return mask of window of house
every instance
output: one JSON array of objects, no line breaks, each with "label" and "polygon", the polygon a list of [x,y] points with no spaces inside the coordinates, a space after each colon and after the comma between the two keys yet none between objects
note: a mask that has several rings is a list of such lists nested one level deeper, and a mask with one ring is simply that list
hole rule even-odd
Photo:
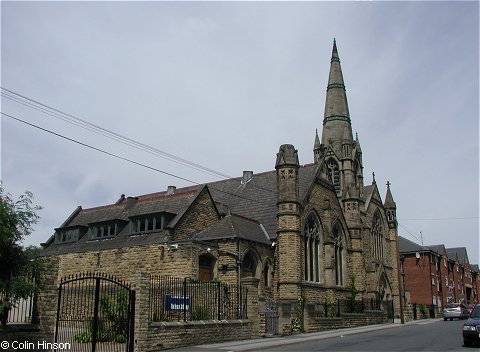
[{"label": "window of house", "polygon": [[310,213],[306,220],[304,228],[304,261],[305,265],[304,272],[304,276],[305,280],[315,282],[320,282],[320,267],[321,259],[320,261],[321,245],[321,226],[318,218],[315,213]]},{"label": "window of house", "polygon": [[99,239],[110,238],[116,236],[125,226],[129,222],[121,220],[117,220],[115,221],[89,224],[89,239]]},{"label": "window of house", "polygon": [[131,218],[131,235],[157,232],[163,230],[167,225],[171,221],[175,215],[168,213],[160,213],[156,214],[152,214],[141,216]]},{"label": "window of house", "polygon": [[79,225],[77,226],[73,226],[55,229],[55,242],[60,243],[64,243],[75,242],[79,240],[85,233],[87,228],[86,226]]}]

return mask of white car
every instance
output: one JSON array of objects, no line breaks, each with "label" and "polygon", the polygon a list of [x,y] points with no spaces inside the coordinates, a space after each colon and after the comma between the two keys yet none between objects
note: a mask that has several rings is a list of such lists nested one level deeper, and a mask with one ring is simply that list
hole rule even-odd
[{"label": "white car", "polygon": [[443,310],[443,317],[445,322],[448,319],[453,320],[454,318],[462,320],[468,318],[469,314],[466,308],[463,304],[459,303],[450,303],[445,306]]}]

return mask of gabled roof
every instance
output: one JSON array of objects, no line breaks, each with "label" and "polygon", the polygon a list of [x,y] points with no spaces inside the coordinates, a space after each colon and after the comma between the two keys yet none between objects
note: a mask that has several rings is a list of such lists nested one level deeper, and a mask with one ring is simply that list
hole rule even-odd
[{"label": "gabled roof", "polygon": [[[206,187],[183,188],[179,193],[167,194],[167,192],[161,192],[124,199],[114,204],[98,207],[85,209],[77,208],[68,221],[64,222],[59,229],[67,227],[78,226],[87,226],[89,224],[107,221],[120,220],[129,221],[130,218],[136,216],[164,212],[176,215],[169,225],[170,227],[175,222],[194,201]],[[131,236],[129,227],[127,224],[115,237],[98,240],[89,240],[87,235],[82,236],[78,241],[67,243],[55,243],[52,237],[47,243],[47,247],[42,251],[42,255],[47,255],[100,250],[152,244],[166,242],[166,231],[163,230],[156,232],[139,235]]]},{"label": "gabled roof", "polygon": [[[209,183],[208,186],[214,200],[218,203],[227,206],[231,213],[255,220],[262,224],[272,240],[276,238],[277,221],[276,217],[277,211],[277,203],[278,197],[276,183],[276,170],[267,172],[254,174],[251,180],[246,183],[241,183],[241,177]],[[311,186],[315,179],[317,170],[319,164],[311,164],[299,167],[299,201],[302,202],[305,198]]]},{"label": "gabled roof", "polygon": [[429,250],[401,236],[398,236],[399,252],[402,253],[410,253],[421,252],[427,250]]},{"label": "gabled roof", "polygon": [[228,215],[208,228],[200,232],[192,238],[195,240],[199,240],[206,241],[210,240],[229,239],[238,238],[248,240],[259,243],[268,244],[268,246],[271,242],[265,230],[261,224],[256,221],[236,215]]},{"label": "gabled roof", "polygon": [[[176,215],[165,228],[173,228],[198,196],[203,189],[207,190],[218,208],[223,208],[228,213],[237,214],[223,222],[229,221],[236,226],[233,234],[240,237],[263,243],[270,243],[269,239],[265,237],[265,231],[271,240],[276,238],[277,215],[277,203],[276,170],[256,174],[247,182],[242,182],[242,177],[213,182],[206,185],[202,185],[180,188],[173,193],[161,192],[126,198],[122,196],[117,202],[109,205],[85,209],[78,207],[66,221],[62,224],[61,228],[81,225],[86,226],[93,223],[116,220],[128,221],[133,217],[164,212]],[[53,235],[47,242],[43,254],[45,255],[106,249],[165,242],[166,238],[164,231],[157,233],[151,233],[138,236],[130,236],[129,226],[125,226],[123,230],[113,238],[98,240],[88,240],[87,236],[83,236],[76,242],[55,244]],[[304,200],[317,175],[317,171],[320,164],[311,164],[299,167],[299,201]],[[218,229],[214,228],[204,236],[215,236]],[[250,228],[253,232],[247,235],[244,230]]]},{"label": "gabled roof", "polygon": [[470,267],[471,271],[474,272],[478,273],[480,272],[479,269],[479,265],[477,264],[471,264]]},{"label": "gabled roof", "polygon": [[383,204],[376,182],[372,184],[367,186],[364,186],[362,196],[362,200],[364,201],[365,205],[365,209],[368,209],[370,204],[372,200],[374,200],[383,206]]},{"label": "gabled roof", "polygon": [[443,256],[446,255],[448,256],[445,246],[442,244],[438,244],[440,245],[430,245],[426,247],[428,248],[434,252],[438,254]]},{"label": "gabled roof", "polygon": [[454,259],[455,255],[457,257],[459,262],[461,265],[465,265],[468,261],[468,258],[467,251],[465,247],[455,247],[453,248],[448,248],[446,249],[448,257],[452,256]]}]

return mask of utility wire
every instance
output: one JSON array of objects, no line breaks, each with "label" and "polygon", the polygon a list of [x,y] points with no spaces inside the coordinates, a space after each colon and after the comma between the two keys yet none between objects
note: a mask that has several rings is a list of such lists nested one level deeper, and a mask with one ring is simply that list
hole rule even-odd
[{"label": "utility wire", "polygon": [[2,96],[18,103],[49,115],[93,132],[115,140],[122,143],[144,150],[168,159],[175,162],[189,166],[195,169],[228,179],[232,177],[223,173],[179,157],[143,143],[117,133],[82,119],[73,115],[47,105],[1,86]]},{"label": "utility wire", "polygon": [[[53,117],[111,139],[121,143],[146,152],[172,161],[181,164],[188,166],[194,169],[227,179],[232,179],[233,177],[215,170],[200,165],[157,149],[153,147],[124,136],[112,131],[88,122],[73,115],[54,108],[6,88],[0,87],[2,90],[1,95],[6,98],[23,105]],[[255,185],[251,185],[256,189],[276,194],[276,190],[262,187]]]},{"label": "utility wire", "polygon": [[[31,123],[4,112],[0,112],[4,116],[12,119],[45,132],[56,136],[88,148],[113,157],[157,172],[191,183],[197,185],[201,185],[203,184],[180,176],[179,176],[156,168],[121,156],[101,149],[79,141],[52,131],[37,125]],[[250,201],[258,203],[266,204],[270,205],[271,204],[257,199],[249,198],[241,195],[225,191],[221,189],[215,187],[210,184],[209,183],[208,187],[216,191]]]},{"label": "utility wire", "polygon": [[[230,179],[234,177],[215,170],[176,156],[112,131],[84,120],[73,115],[62,111],[13,91],[4,87],[0,87],[2,91],[1,96],[17,103],[79,127],[90,131],[142,151],[167,159],[176,163],[185,165],[191,168],[227,179]],[[143,167],[195,184],[200,185],[199,183],[149,166],[100,149],[62,135],[4,113],[2,114],[18,121],[76,143],[103,153]],[[403,221],[426,221],[449,220],[456,220],[477,219],[480,217],[459,217],[457,218],[437,218],[399,219]],[[253,188],[270,193],[276,193],[276,190],[262,187],[252,184]],[[406,229],[402,224],[398,223],[404,230],[417,240],[421,240]],[[239,195],[216,189],[221,192],[226,193],[240,197]],[[321,206],[310,200],[309,200],[309,204]],[[248,199],[252,201],[258,202],[258,200]]]},{"label": "utility wire", "polygon": [[422,243],[422,240],[420,239],[412,233],[404,226],[397,220],[397,224],[403,228],[404,230],[418,241],[421,243]]}]

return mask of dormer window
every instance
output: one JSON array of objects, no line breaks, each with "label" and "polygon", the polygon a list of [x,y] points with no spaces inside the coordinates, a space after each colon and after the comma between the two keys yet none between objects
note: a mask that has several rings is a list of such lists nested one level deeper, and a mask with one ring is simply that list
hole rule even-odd
[{"label": "dormer window", "polygon": [[78,241],[86,232],[88,228],[86,226],[78,225],[76,226],[71,226],[60,228],[55,229],[55,242],[58,243],[69,243]]},{"label": "dormer window", "polygon": [[98,239],[102,239],[114,237],[123,229],[128,222],[123,220],[117,220],[113,221],[89,224],[89,239],[94,240]]},{"label": "dormer window", "polygon": [[135,217],[131,218],[131,234],[134,235],[147,233],[156,232],[163,230],[173,218],[176,214],[166,213],[159,213],[157,214],[152,214],[140,216]]}]

